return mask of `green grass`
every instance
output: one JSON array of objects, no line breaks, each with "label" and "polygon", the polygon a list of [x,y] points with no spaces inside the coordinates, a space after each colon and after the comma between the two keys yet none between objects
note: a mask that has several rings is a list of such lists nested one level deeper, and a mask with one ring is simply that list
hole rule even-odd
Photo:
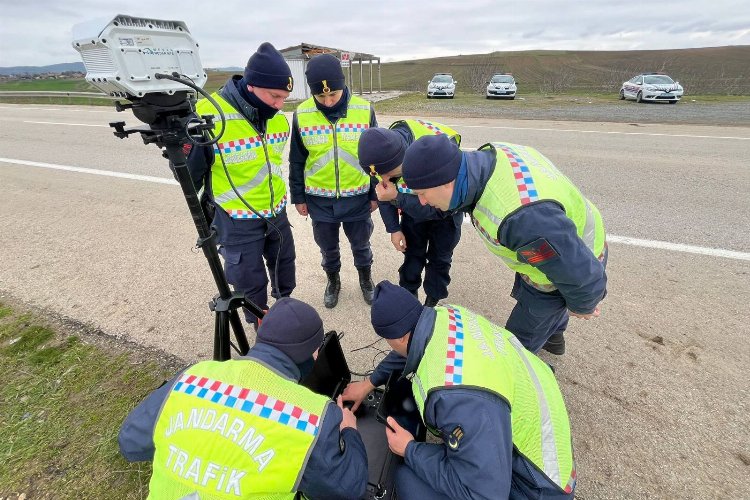
[{"label": "green grass", "polygon": [[0,372],[4,377],[0,390],[0,498],[12,498],[23,493],[29,498],[90,498],[105,499],[146,498],[151,464],[144,463],[130,464],[119,455],[117,441],[119,426],[129,411],[146,395],[171,374],[154,362],[145,361],[130,354],[120,354],[90,345],[75,336],[66,336],[51,329],[32,315],[15,312],[9,307],[0,303]]}]

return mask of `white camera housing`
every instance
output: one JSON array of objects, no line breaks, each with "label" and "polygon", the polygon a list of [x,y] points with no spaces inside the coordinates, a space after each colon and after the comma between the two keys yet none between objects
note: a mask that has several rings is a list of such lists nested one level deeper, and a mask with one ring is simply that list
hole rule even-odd
[{"label": "white camera housing", "polygon": [[174,81],[154,77],[157,73],[185,75],[201,88],[205,84],[207,77],[199,58],[198,45],[191,35],[184,22],[133,17],[125,15],[117,15],[114,19],[89,21],[73,26],[73,47],[81,54],[86,70],[86,80],[110,96],[121,97],[142,97],[149,93],[173,94],[177,91],[191,90],[186,86]]}]

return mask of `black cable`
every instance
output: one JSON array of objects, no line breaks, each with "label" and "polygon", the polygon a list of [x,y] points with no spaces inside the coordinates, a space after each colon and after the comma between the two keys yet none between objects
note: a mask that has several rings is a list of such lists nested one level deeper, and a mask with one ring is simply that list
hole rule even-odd
[{"label": "black cable", "polygon": [[[227,168],[221,149],[220,147],[218,150],[223,169],[232,189],[244,205],[254,214],[273,228],[277,233],[279,237],[279,247],[277,251],[276,261],[274,267],[274,282],[276,286],[277,292],[280,296],[280,290],[278,270],[280,255],[284,240],[283,235],[279,228],[269,219],[264,218],[257,210],[248,203],[236,187]],[[273,176],[273,173],[269,171],[269,175]]]},{"label": "black cable", "polygon": [[219,112],[222,127],[220,132],[212,141],[206,142],[195,141],[188,131],[188,125],[195,120],[189,120],[185,125],[186,137],[194,144],[200,146],[209,146],[217,143],[224,133],[226,124],[226,118],[219,104],[204,90],[190,81],[180,78],[180,75],[176,72],[171,74],[155,73],[155,79],[168,79],[182,84],[193,89],[197,92],[205,97],[214,107]]}]

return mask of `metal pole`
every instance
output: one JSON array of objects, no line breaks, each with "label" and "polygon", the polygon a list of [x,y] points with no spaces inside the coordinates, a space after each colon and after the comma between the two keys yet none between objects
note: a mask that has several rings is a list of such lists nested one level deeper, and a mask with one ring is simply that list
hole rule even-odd
[{"label": "metal pole", "polygon": [[381,71],[380,58],[377,58],[378,64],[378,76],[379,92],[382,92],[382,88]]},{"label": "metal pole", "polygon": [[362,68],[362,56],[359,56],[359,95],[361,95],[365,93],[365,85],[364,72],[364,68]]}]

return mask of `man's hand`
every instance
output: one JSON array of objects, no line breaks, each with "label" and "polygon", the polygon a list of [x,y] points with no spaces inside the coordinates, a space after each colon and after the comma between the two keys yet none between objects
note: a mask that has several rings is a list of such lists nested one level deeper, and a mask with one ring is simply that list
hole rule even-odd
[{"label": "man's hand", "polygon": [[374,212],[378,207],[378,202],[374,200],[370,200],[371,205],[370,208],[370,213]]},{"label": "man's hand", "polygon": [[295,204],[295,207],[297,211],[300,216],[308,216],[308,210],[307,205],[306,203],[302,203],[300,204]]},{"label": "man's hand", "polygon": [[599,317],[600,315],[600,309],[597,305],[595,309],[592,313],[588,314],[581,314],[570,311],[568,311],[570,316],[587,320],[593,318]]},{"label": "man's hand", "polygon": [[348,427],[357,430],[357,421],[356,417],[353,413],[353,411],[343,406],[343,400],[341,394],[337,399],[337,404],[342,412],[342,420],[340,424],[340,431]]},{"label": "man's hand", "polygon": [[407,446],[414,438],[411,433],[401,427],[392,417],[388,417],[387,420],[388,424],[394,429],[393,431],[386,426],[386,434],[390,450],[395,454],[399,456],[404,457]]},{"label": "man's hand", "polygon": [[364,399],[375,387],[370,381],[368,377],[364,380],[348,384],[341,397],[342,397],[344,401],[352,401],[354,404],[351,411],[356,411]]},{"label": "man's hand", "polygon": [[376,194],[379,201],[384,202],[388,202],[396,199],[398,194],[397,186],[388,179],[384,179],[376,185]]},{"label": "man's hand", "polygon": [[391,242],[396,250],[403,253],[407,247],[406,243],[405,236],[402,231],[398,231],[390,234]]}]

